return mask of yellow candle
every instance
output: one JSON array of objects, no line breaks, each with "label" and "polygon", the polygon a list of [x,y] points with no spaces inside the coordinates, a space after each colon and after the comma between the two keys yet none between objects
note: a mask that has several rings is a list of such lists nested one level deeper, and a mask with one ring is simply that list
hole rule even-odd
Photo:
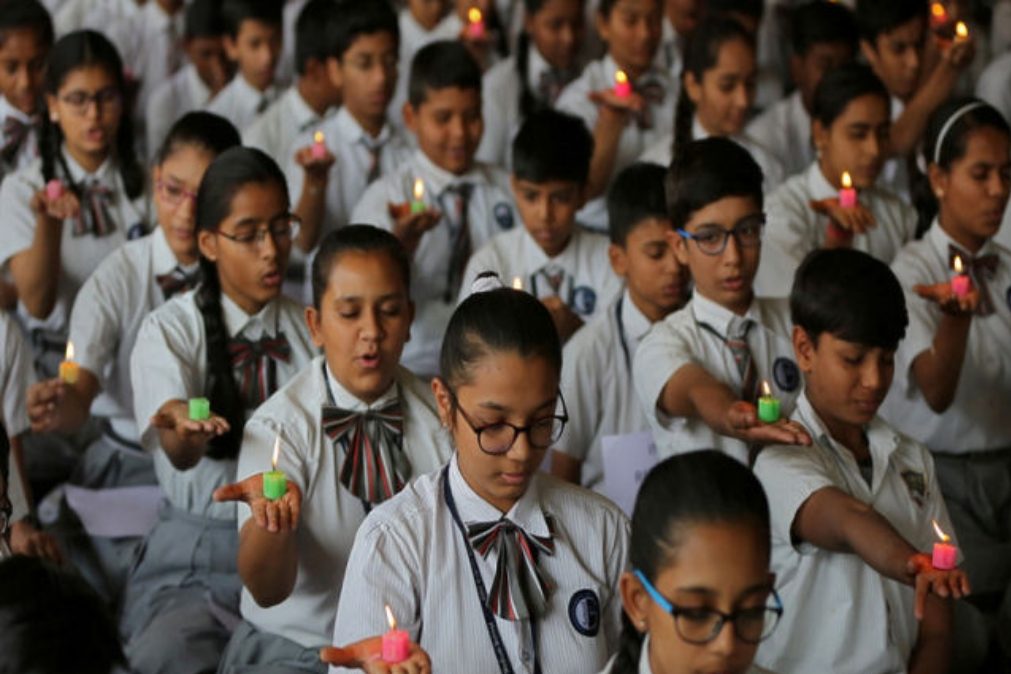
[{"label": "yellow candle", "polygon": [[68,341],[66,351],[65,360],[60,363],[59,368],[59,377],[64,383],[72,385],[77,382],[79,373],[79,365],[73,361],[74,353],[73,343]]}]

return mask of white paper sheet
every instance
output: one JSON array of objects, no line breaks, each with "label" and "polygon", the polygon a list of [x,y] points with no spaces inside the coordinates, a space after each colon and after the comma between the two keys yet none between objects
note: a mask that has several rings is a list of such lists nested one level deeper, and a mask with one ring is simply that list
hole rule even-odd
[{"label": "white paper sheet", "polygon": [[145,536],[153,527],[158,518],[158,507],[163,496],[159,486],[124,487],[95,490],[69,485],[64,485],[66,501],[77,514],[86,531],[92,536],[113,538]]},{"label": "white paper sheet", "polygon": [[604,476],[604,494],[618,505],[627,515],[631,516],[638,491],[642,482],[649,471],[658,461],[656,446],[650,431],[631,434],[604,436],[601,440]]}]

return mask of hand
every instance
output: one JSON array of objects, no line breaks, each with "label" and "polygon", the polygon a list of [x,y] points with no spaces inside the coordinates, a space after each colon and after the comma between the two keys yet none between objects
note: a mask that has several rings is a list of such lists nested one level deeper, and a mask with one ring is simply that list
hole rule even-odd
[{"label": "hand", "polygon": [[909,575],[915,590],[914,614],[917,620],[922,620],[927,595],[932,593],[939,597],[959,599],[968,596],[971,590],[967,575],[960,569],[943,570],[934,568],[930,556],[923,553],[917,553],[908,558],[906,571]]},{"label": "hand", "polygon": [[63,554],[56,540],[51,534],[38,530],[27,521],[23,520],[12,524],[10,532],[10,547],[15,554],[39,558],[58,564],[63,564]]},{"label": "hand", "polygon": [[827,199],[810,201],[810,207],[816,212],[826,216],[841,229],[852,234],[862,234],[876,227],[876,221],[872,213],[859,202],[852,208],[843,208],[836,197]]},{"label": "hand", "polygon": [[584,323],[582,319],[574,312],[557,296],[553,295],[541,299],[542,304],[547,308],[555,325],[562,343],[566,342]]},{"label": "hand", "polygon": [[302,495],[298,486],[288,480],[285,494],[280,499],[270,500],[263,495],[263,474],[255,474],[239,482],[223,486],[215,490],[212,497],[216,502],[231,501],[245,502],[250,507],[255,521],[258,526],[272,533],[297,531],[302,499]]},{"label": "hand", "polygon": [[763,423],[758,419],[756,405],[743,401],[739,401],[732,404],[728,409],[726,415],[726,423],[729,428],[733,429],[735,436],[748,443],[810,446],[813,441],[803,425],[788,419],[781,419],[772,424]]},{"label": "hand", "polygon": [[956,70],[961,70],[971,64],[975,57],[975,40],[971,37],[967,40],[944,40],[942,46],[942,60]]},{"label": "hand", "polygon": [[305,172],[307,181],[315,183],[321,183],[325,184],[328,178],[330,168],[336,163],[336,157],[327,149],[322,157],[314,157],[312,146],[307,146],[297,150],[294,156],[295,161]]},{"label": "hand", "polygon": [[388,211],[394,222],[393,232],[401,241],[409,253],[413,255],[417,248],[424,233],[434,228],[441,221],[442,214],[437,210],[429,208],[420,213],[412,213],[410,202],[397,204],[393,203],[388,204]]},{"label": "hand", "polygon": [[222,417],[212,413],[211,417],[205,421],[194,421],[189,418],[188,401],[174,400],[164,404],[150,420],[152,427],[164,431],[172,432],[179,436],[180,440],[190,445],[204,445],[215,437],[226,434],[230,429],[228,421]]},{"label": "hand", "polygon": [[33,433],[44,433],[59,430],[59,408],[66,396],[68,385],[58,378],[37,382],[29,387],[27,395],[27,411]]},{"label": "hand", "polygon": [[34,194],[30,201],[30,207],[35,214],[43,216],[51,223],[61,223],[65,219],[77,217],[80,212],[80,203],[78,197],[70,190],[65,188],[62,194],[57,199],[51,199],[47,196],[45,186]]},{"label": "hand", "polygon": [[620,97],[614,93],[613,89],[608,88],[603,90],[593,91],[588,94],[588,98],[602,109],[606,109],[623,113],[623,114],[640,112],[646,106],[646,102],[644,98],[633,91],[630,96]]},{"label": "hand", "polygon": [[937,304],[943,313],[955,316],[971,316],[975,311],[980,301],[979,289],[973,283],[968,293],[963,297],[956,296],[949,281],[927,285],[914,285],[913,290],[921,297]]},{"label": "hand", "polygon": [[429,674],[431,670],[430,656],[417,644],[412,642],[407,660],[391,665],[381,659],[381,637],[377,636],[361,640],[344,648],[328,647],[321,649],[319,658],[322,662],[333,666],[349,668],[358,668],[370,674]]}]

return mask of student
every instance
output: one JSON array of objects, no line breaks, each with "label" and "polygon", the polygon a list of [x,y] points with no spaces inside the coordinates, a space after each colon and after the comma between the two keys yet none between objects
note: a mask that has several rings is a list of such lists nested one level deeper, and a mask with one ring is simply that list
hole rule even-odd
[{"label": "student", "polygon": [[896,431],[876,415],[894,373],[893,356],[908,323],[901,286],[886,264],[860,251],[842,249],[813,251],[798,270],[790,301],[795,355],[804,374],[805,386],[791,418],[806,428],[814,442],[807,448],[772,446],[761,450],[754,468],[770,499],[774,566],[786,611],[781,628],[762,646],[756,661],[775,671],[862,673],[876,671],[946,672],[950,660],[952,608],[948,598],[968,595],[969,584],[964,571],[934,569],[929,552],[937,538],[932,522],[953,537],[954,531],[938,485],[931,456],[925,447]]},{"label": "student", "polygon": [[684,305],[688,294],[688,268],[678,261],[668,239],[671,223],[667,215],[664,187],[666,169],[652,164],[636,163],[622,170],[608,193],[610,237],[609,257],[611,269],[625,284],[624,292],[607,306],[569,341],[564,350],[561,388],[567,402],[570,420],[552,455],[552,472],[557,476],[589,488],[602,489],[603,483],[602,439],[608,436],[619,436],[649,430],[648,418],[639,403],[632,384],[632,359],[640,342],[652,325]]},{"label": "student", "polygon": [[295,31],[296,81],[261,115],[243,131],[244,145],[259,148],[284,167],[290,161],[298,137],[317,130],[325,118],[334,112],[334,108],[341,103],[341,91],[331,80],[327,72],[327,61],[331,36],[327,31],[329,17],[334,7],[333,0],[313,0],[306,4],[298,18]]},{"label": "student", "polygon": [[693,296],[686,306],[656,324],[639,345],[633,360],[633,380],[643,409],[647,414],[660,457],[702,448],[716,448],[743,462],[749,461],[749,448],[763,442],[805,443],[810,441],[797,425],[784,421],[765,425],[757,420],[755,403],[765,385],[781,401],[784,417],[789,415],[802,383],[789,345],[789,319],[785,301],[756,298],[751,284],[759,264],[763,223],[762,172],[745,149],[724,137],[691,142],[681,148],[667,175],[667,209],[675,230],[667,235],[680,264],[689,267],[693,281]]},{"label": "student", "polygon": [[817,0],[793,9],[790,18],[790,34],[791,52],[789,66],[791,79],[796,88],[793,93],[773,104],[747,125],[745,133],[748,137],[758,139],[783,168],[785,176],[792,176],[805,170],[815,160],[815,149],[811,137],[811,115],[816,87],[825,73],[854,59],[857,43],[857,31],[852,11],[840,4],[823,0]]},{"label": "student", "polygon": [[[671,131],[678,86],[667,70],[656,66],[655,61],[661,35],[662,8],[660,0],[600,0],[596,16],[596,29],[609,48],[603,58],[587,65],[582,74],[565,89],[557,101],[557,108],[581,118],[593,133],[594,151],[587,191],[588,204],[580,213],[581,222],[599,231],[607,231],[605,193],[615,175]],[[627,98],[614,94],[615,77],[619,70],[625,72],[634,90]]]},{"label": "student", "polygon": [[664,0],[664,16],[661,41],[657,56],[658,65],[668,70],[672,78],[676,81],[680,79],[683,63],[683,56],[687,41],[697,28],[703,8],[701,0]]},{"label": "student", "polygon": [[539,109],[553,107],[561,92],[579,73],[577,59],[582,47],[584,0],[524,0],[523,27],[515,53],[492,67],[483,77],[483,99],[500,103],[486,106],[483,111],[485,130],[477,155],[479,160],[499,166],[511,166],[510,150],[513,138],[525,119]]},{"label": "student", "polygon": [[[325,351],[258,410],[246,426],[237,474],[242,482],[218,489],[215,499],[247,502],[239,517],[240,540],[238,566],[244,585],[242,605],[243,622],[233,635],[219,672],[240,672],[252,667],[277,672],[326,670],[318,657],[319,648],[329,645],[346,563],[357,530],[371,508],[390,498],[414,477],[440,468],[450,457],[431,392],[423,382],[397,364],[409,333],[412,316],[409,257],[393,234],[370,226],[353,225],[326,236],[313,262],[313,306],[307,310],[307,322],[315,344]],[[279,448],[278,468],[290,476],[286,494],[280,501],[264,499],[261,474],[270,468],[275,442]]]},{"label": "student", "polygon": [[374,510],[358,531],[348,564],[334,629],[334,643],[346,643],[374,633],[387,625],[382,605],[387,603],[401,624],[430,656],[434,671],[494,672],[499,671],[592,672],[600,669],[618,640],[620,601],[614,590],[626,562],[628,523],[621,511],[606,499],[537,471],[547,448],[557,440],[565,424],[564,405],[558,398],[561,347],[549,312],[528,293],[500,287],[468,297],[457,309],[447,329],[441,356],[441,376],[432,382],[442,423],[448,427],[455,452],[447,467],[417,479],[394,498]]},{"label": "student", "polygon": [[185,9],[185,15],[182,47],[188,62],[166,81],[156,84],[149,97],[147,108],[147,147],[151,158],[160,149],[171,126],[187,112],[203,109],[207,104],[228,82],[230,67],[226,60],[223,41],[225,32],[224,23],[217,0],[192,0]]},{"label": "student", "polygon": [[604,674],[685,674],[699,670],[757,674],[765,671],[752,665],[759,643],[772,634],[785,610],[774,588],[775,575],[770,572],[770,527],[768,502],[760,484],[748,469],[717,451],[705,450],[668,458],[653,468],[642,483],[633,513],[629,554],[630,570],[623,572],[620,587],[624,609],[621,645]]},{"label": "student", "polygon": [[[68,34],[55,43],[49,57],[45,86],[48,111],[42,122],[39,159],[5,179],[0,190],[0,212],[5,213],[0,242],[0,258],[17,286],[21,313],[30,332],[41,375],[55,377],[58,363],[64,356],[69,313],[78,290],[101,261],[132,235],[143,233],[147,215],[144,194],[144,173],[134,153],[132,126],[124,88],[122,63],[114,47],[98,33],[87,31]],[[63,194],[48,196],[45,185],[54,179],[61,182]]]},{"label": "student", "polygon": [[[887,154],[890,125],[887,90],[868,67],[850,63],[823,76],[816,91],[812,109],[812,134],[818,157],[803,173],[794,176],[767,196],[768,219],[766,245],[756,282],[758,293],[770,297],[788,297],[795,270],[808,252],[817,248],[849,247],[866,252],[887,263],[916,235],[917,213],[904,201],[878,182]],[[839,198],[844,173],[849,173],[853,188],[858,190],[858,202],[854,207],[842,208]]]},{"label": "student", "polygon": [[995,108],[1007,119],[1011,119],[1011,50],[995,58],[989,63],[976,82],[975,95]]},{"label": "student", "polygon": [[[228,638],[232,619],[226,616],[237,614],[240,584],[235,563],[238,546],[234,504],[213,502],[213,490],[234,481],[243,424],[248,414],[311,361],[314,353],[297,304],[279,295],[285,267],[298,224],[291,214],[283,173],[269,157],[254,149],[233,147],[219,155],[207,168],[196,197],[194,214],[202,277],[200,288],[164,304],[142,322],[130,362],[134,409],[143,447],[154,455],[155,470],[167,500],[130,576],[121,624],[132,669],[139,672],[163,671],[170,664],[186,671],[215,670]],[[208,398],[212,414],[207,421],[190,420],[187,400]]]},{"label": "student", "polygon": [[[398,12],[398,23],[400,40],[398,66],[398,72],[405,74],[409,72],[414,57],[418,50],[433,42],[444,40],[455,40],[459,34],[459,27],[447,15],[450,0],[405,0]],[[391,115],[390,123],[402,131],[406,131],[402,117],[399,113],[407,101],[408,77],[399,77],[390,109],[398,114]]]},{"label": "student", "polygon": [[761,144],[744,133],[745,124],[754,102],[756,69],[754,38],[734,19],[722,17],[704,19],[690,41],[685,54],[680,93],[672,131],[644,150],[640,159],[669,167],[673,155],[688,142],[713,136],[730,138],[749,151],[762,170],[765,180],[765,192],[774,189],[785,178],[782,166]]},{"label": "student", "polygon": [[[438,372],[438,355],[442,337],[458,296],[464,268],[472,251],[480,248],[499,232],[514,228],[515,218],[506,172],[473,160],[482,132],[481,71],[462,44],[445,41],[428,45],[417,52],[411,69],[409,102],[404,107],[404,121],[415,136],[419,147],[404,161],[370,185],[353,211],[351,221],[371,223],[394,232],[413,256],[412,296],[418,308],[410,339],[401,362],[419,376],[432,376]],[[424,211],[412,213],[413,189],[418,179],[422,180]]]},{"label": "student", "polygon": [[467,288],[480,273],[492,271],[540,299],[550,311],[563,344],[588,320],[600,314],[620,292],[620,282],[607,265],[607,239],[603,235],[580,228],[574,217],[582,205],[592,152],[593,141],[582,120],[550,109],[534,113],[527,118],[513,142],[512,190],[523,226],[497,235],[470,258],[464,273],[463,287]]},{"label": "student", "polygon": [[[1011,583],[1011,530],[1006,516],[1008,485],[1011,481],[1011,429],[1008,424],[1006,403],[1011,397],[1011,361],[1006,345],[1011,323],[1011,251],[994,242],[1009,195],[1009,128],[998,111],[976,99],[958,99],[940,107],[928,126],[924,148],[930,182],[937,204],[937,216],[922,239],[907,245],[894,260],[893,269],[904,289],[910,313],[910,329],[896,356],[897,376],[881,413],[890,423],[932,449],[939,482],[963,546],[967,570],[975,591],[996,607]],[[950,283],[955,254],[959,256],[973,288],[964,300],[952,296]],[[1011,619],[1009,599],[1004,602],[1004,621]]]},{"label": "student", "polygon": [[237,72],[230,82],[208,103],[206,109],[227,119],[242,132],[281,95],[274,81],[275,71],[281,48],[281,33],[282,15],[281,4],[275,0],[224,0],[221,7],[226,29],[224,45],[227,58],[235,65]]}]

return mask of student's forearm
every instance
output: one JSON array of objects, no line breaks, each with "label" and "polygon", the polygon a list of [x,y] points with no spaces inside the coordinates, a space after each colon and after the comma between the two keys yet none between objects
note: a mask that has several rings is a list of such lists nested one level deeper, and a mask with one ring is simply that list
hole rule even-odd
[{"label": "student's forearm", "polygon": [[52,311],[56,303],[58,280],[60,269],[61,237],[62,233],[58,227],[53,227],[47,219],[40,216],[36,223],[34,238],[31,247],[15,256],[10,261],[11,271],[19,297],[30,315],[40,320],[46,319]]},{"label": "student's forearm", "polygon": [[943,314],[930,349],[921,353],[914,359],[911,370],[916,384],[922,392],[925,400],[933,412],[940,414],[947,410],[954,399],[964,359],[972,319],[972,315],[959,315]]},{"label": "student's forearm", "polygon": [[698,417],[721,434],[728,430],[725,426],[725,412],[737,399],[732,389],[715,378],[701,365],[690,363],[679,368],[670,378],[662,391],[659,403],[660,409],[670,417]]},{"label": "student's forearm", "polygon": [[298,203],[293,211],[302,220],[298,238],[296,243],[301,250],[306,253],[310,252],[317,244],[325,215],[326,180],[319,182],[306,176]]},{"label": "student's forearm", "polygon": [[926,128],[928,121],[934,110],[948,98],[956,83],[959,71],[942,59],[934,69],[906,106],[899,118],[892,125],[890,133],[891,155],[896,156],[905,156],[914,151]]},{"label": "student's forearm", "polygon": [[240,577],[258,605],[268,607],[281,603],[290,595],[296,581],[298,561],[295,531],[269,532],[257,525],[254,519],[245,521],[240,533],[240,544],[238,560],[238,569]]},{"label": "student's forearm", "polygon": [[593,132],[594,146],[587,186],[587,199],[593,199],[602,195],[608,186],[613,171],[620,139],[623,128],[623,119],[614,117],[611,113],[601,110]]},{"label": "student's forearm", "polygon": [[953,622],[953,608],[951,602],[932,595],[927,597],[924,616],[919,626],[917,641],[909,660],[908,667],[909,674],[943,674],[949,671],[952,653],[952,640],[951,633]]}]

